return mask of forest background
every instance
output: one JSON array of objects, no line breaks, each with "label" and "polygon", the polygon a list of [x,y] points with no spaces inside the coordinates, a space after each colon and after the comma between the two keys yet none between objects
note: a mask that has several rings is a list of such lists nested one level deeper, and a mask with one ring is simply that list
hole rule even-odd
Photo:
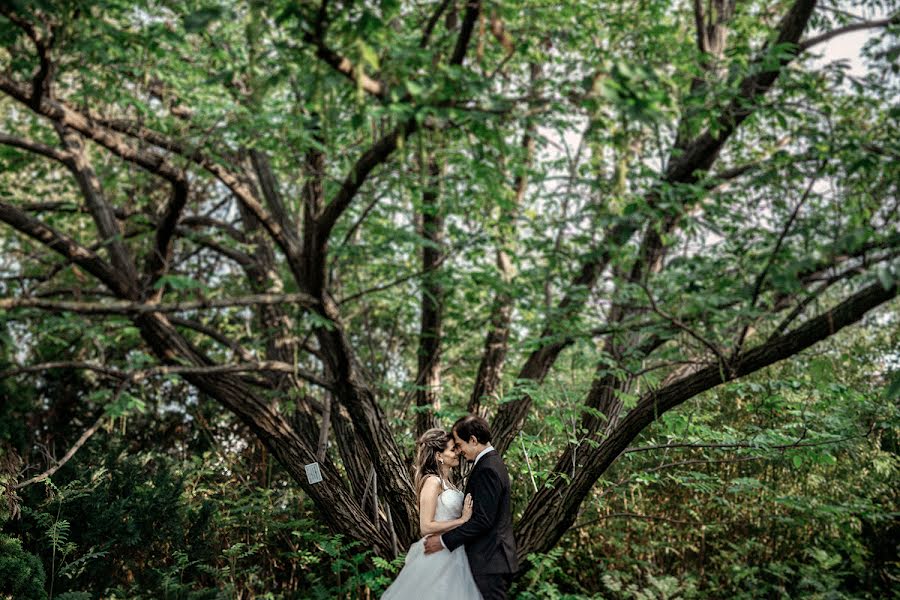
[{"label": "forest background", "polygon": [[[419,534],[409,469],[415,436],[471,411],[486,415],[513,477],[515,530],[524,567],[513,587],[520,598],[882,598],[898,590],[898,399],[900,395],[900,193],[897,1],[741,2],[726,0],[605,2],[479,1],[13,1],[0,6],[0,598],[377,598],[402,565],[403,551]],[[849,59],[825,50],[853,36],[859,41]],[[324,481],[310,484],[304,465],[320,463]]]}]

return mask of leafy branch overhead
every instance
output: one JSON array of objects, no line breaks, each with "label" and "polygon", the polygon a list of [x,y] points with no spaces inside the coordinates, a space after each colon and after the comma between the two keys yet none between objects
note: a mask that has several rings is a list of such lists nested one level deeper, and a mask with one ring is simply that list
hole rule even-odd
[{"label": "leafy branch overhead", "polygon": [[[447,1],[323,2],[118,3],[20,2],[0,7],[0,221],[3,225],[0,314],[26,333],[20,357],[36,358],[3,370],[0,379],[82,369],[127,393],[153,377],[175,377],[237,417],[294,479],[330,529],[390,557],[419,537],[417,508],[408,467],[411,436],[471,410],[489,416],[499,451],[525,456],[528,468],[517,487],[517,540],[522,557],[554,548],[594,498],[597,481],[634,448],[665,446],[648,438],[665,414],[721,386],[797,356],[895,300],[898,280],[898,157],[895,54],[898,13],[849,15],[816,2],[581,3]],[[28,354],[43,320],[59,313],[97,337],[92,351],[56,361]],[[829,41],[862,30],[873,39],[863,50],[869,71],[861,74],[818,54]],[[540,438],[548,419],[567,414],[566,438],[550,444],[536,476],[523,439]],[[320,462],[324,482],[310,485],[303,465]]]}]

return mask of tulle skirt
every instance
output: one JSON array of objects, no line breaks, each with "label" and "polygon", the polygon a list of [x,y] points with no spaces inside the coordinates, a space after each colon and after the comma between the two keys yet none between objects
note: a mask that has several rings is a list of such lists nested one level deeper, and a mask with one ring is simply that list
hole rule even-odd
[{"label": "tulle skirt", "polygon": [[429,555],[424,554],[424,539],[416,542],[411,546],[402,569],[395,580],[382,596],[382,600],[483,600],[473,579],[464,547],[460,546],[452,552],[445,549]]}]

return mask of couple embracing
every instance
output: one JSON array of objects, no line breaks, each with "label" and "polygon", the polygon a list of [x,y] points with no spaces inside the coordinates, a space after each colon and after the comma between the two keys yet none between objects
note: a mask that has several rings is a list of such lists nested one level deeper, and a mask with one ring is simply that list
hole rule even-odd
[{"label": "couple embracing", "polygon": [[[460,419],[454,424],[450,434],[440,429],[430,429],[418,439],[414,478],[419,504],[420,528],[424,537],[410,547],[405,564],[394,583],[386,590],[381,600],[420,600],[424,598],[464,600],[491,600],[505,598],[512,575],[517,569],[517,554],[512,529],[509,474],[501,458],[491,445],[491,433],[487,422],[481,417],[470,415]],[[464,490],[458,490],[451,478],[451,470],[459,464],[461,455],[473,465]]]}]

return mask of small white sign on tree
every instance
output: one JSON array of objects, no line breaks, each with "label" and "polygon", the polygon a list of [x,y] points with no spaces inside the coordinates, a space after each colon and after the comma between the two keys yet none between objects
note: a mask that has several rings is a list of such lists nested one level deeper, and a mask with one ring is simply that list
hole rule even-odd
[{"label": "small white sign on tree", "polygon": [[305,468],[308,481],[311,484],[315,484],[321,482],[323,479],[318,461],[310,464],[305,465]]}]

